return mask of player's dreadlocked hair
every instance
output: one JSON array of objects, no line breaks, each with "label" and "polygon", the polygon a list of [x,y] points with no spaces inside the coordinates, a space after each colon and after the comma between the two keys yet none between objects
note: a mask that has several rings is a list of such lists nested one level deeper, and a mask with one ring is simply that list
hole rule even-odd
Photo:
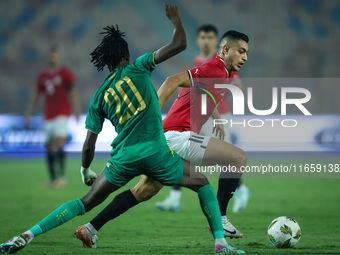
[{"label": "player's dreadlocked hair", "polygon": [[105,31],[99,34],[105,34],[100,45],[96,47],[96,49],[90,54],[92,57],[92,61],[97,68],[98,71],[102,71],[106,64],[110,71],[117,67],[120,62],[125,58],[129,56],[129,51],[127,42],[122,38],[126,34],[118,29],[118,25],[116,25],[116,29],[114,26],[108,26],[104,29]]}]

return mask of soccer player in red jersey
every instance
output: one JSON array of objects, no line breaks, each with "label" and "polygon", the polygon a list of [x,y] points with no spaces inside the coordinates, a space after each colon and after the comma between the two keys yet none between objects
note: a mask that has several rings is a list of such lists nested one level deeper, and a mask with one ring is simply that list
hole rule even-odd
[{"label": "soccer player in red jersey", "polygon": [[63,188],[65,186],[66,182],[64,175],[65,162],[65,153],[63,148],[68,135],[67,130],[67,123],[68,119],[71,114],[71,106],[78,122],[80,115],[80,103],[78,91],[75,87],[75,76],[72,70],[65,66],[61,66],[60,62],[61,58],[60,54],[56,46],[51,46],[48,56],[48,68],[44,69],[39,73],[34,94],[31,100],[27,111],[25,115],[25,125],[29,125],[29,120],[36,109],[42,96],[45,98],[44,109],[44,125],[45,139],[47,151],[46,155],[50,177],[49,187]]},{"label": "soccer player in red jersey", "polygon": [[[216,109],[214,100],[208,96],[206,115],[201,115],[201,93],[202,83],[204,83],[206,89],[212,91],[212,86],[217,81],[208,82],[204,82],[204,79],[221,79],[228,80],[223,83],[230,83],[232,71],[237,72],[247,60],[248,50],[248,37],[244,34],[234,31],[229,31],[222,36],[220,41],[217,56],[207,61],[202,65],[168,78],[159,89],[158,94],[161,107],[174,91],[180,86],[184,87],[191,86],[191,89],[182,89],[179,95],[170,109],[166,117],[163,121],[163,125],[168,144],[183,158],[188,160],[193,164],[197,166],[209,166],[213,165],[230,166],[236,168],[238,173],[231,178],[230,173],[221,172],[219,180],[219,187],[217,195],[221,212],[225,236],[238,238],[244,235],[232,225],[226,217],[226,213],[227,205],[238,185],[241,174],[241,167],[246,166],[246,155],[242,150],[224,141],[224,136],[223,125],[216,125],[216,134],[219,134],[221,140],[216,139],[209,136],[201,136],[199,134],[204,123],[209,119],[210,115],[215,119],[220,119],[220,115]],[[215,89],[220,98],[224,98],[228,91],[227,89]]]},{"label": "soccer player in red jersey", "polygon": [[[208,60],[216,56],[217,52],[216,47],[218,43],[217,34],[218,36],[218,30],[214,25],[208,24],[200,26],[197,31],[197,44],[200,50],[200,54],[195,57],[194,62],[194,66],[200,66]],[[180,209],[181,187],[175,186],[170,192],[168,197],[166,199],[155,204],[160,210],[178,212]],[[250,195],[250,189],[244,185],[240,179],[239,183],[234,196],[233,212],[238,212],[245,208],[248,202]],[[217,107],[221,119],[230,120],[231,114],[227,93],[223,99],[223,104],[219,104]],[[203,125],[199,134],[203,136],[213,136],[212,132],[213,128],[213,120],[209,120]],[[242,89],[241,81],[238,73],[233,71],[230,76],[231,80],[230,83]],[[230,128],[226,125],[224,128],[225,133],[224,140],[225,142],[232,143]]]}]

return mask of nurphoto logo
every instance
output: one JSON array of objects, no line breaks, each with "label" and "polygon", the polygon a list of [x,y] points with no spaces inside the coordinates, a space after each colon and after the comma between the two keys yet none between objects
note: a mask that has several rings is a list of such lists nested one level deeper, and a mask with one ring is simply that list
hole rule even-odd
[{"label": "nurphoto logo", "polygon": [[[287,105],[294,105],[305,115],[312,115],[303,104],[309,102],[311,98],[311,94],[309,90],[304,88],[298,87],[282,87],[280,90],[281,98],[280,96],[281,115],[286,117],[287,113]],[[245,97],[241,89],[234,85],[228,84],[215,84],[214,87],[216,89],[227,89],[231,92],[233,100],[233,115],[245,115]],[[272,104],[270,108],[265,110],[259,110],[254,107],[253,102],[253,88],[248,86],[247,91],[247,105],[249,110],[252,114],[261,116],[265,116],[273,114],[276,110],[278,106],[278,88],[273,86],[272,91]],[[271,122],[273,128],[275,122],[279,121],[283,127],[294,127],[298,124],[296,120],[292,119],[286,119],[282,120],[278,119],[252,119],[248,121],[248,127],[260,127],[264,126],[265,122]],[[216,102],[211,93],[201,94],[201,114],[206,116],[207,112],[207,94],[212,97],[216,105]],[[230,123],[231,128],[233,124],[235,125],[240,124],[246,127],[246,121],[234,123],[230,120],[222,119],[214,119],[214,126],[217,124],[225,124]],[[302,98],[288,98],[288,93],[297,93],[302,95]],[[219,101],[221,99],[218,97]]]}]

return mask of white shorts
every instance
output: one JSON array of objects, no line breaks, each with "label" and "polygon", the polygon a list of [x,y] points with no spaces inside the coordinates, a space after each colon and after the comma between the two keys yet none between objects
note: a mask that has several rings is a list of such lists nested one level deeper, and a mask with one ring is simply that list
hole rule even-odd
[{"label": "white shorts", "polygon": [[169,146],[182,158],[188,161],[193,165],[200,166],[202,162],[210,137],[208,136],[201,136],[191,131],[186,131],[182,132],[176,131],[169,131],[165,133],[166,140]]},{"label": "white shorts", "polygon": [[45,121],[44,126],[45,135],[45,139],[46,143],[48,143],[52,140],[58,137],[67,138],[68,134],[67,127],[68,117],[66,116],[61,116],[54,118],[55,119]]},{"label": "white shorts", "polygon": [[[213,128],[213,123],[212,118],[209,118],[206,123],[202,126],[202,128],[200,132],[200,135],[204,136],[208,136],[213,137],[217,139],[220,139],[214,135],[212,132]],[[230,128],[228,125],[224,125],[225,136],[224,141],[231,144],[232,143],[231,139],[231,135]],[[231,117],[231,113],[227,113],[225,114],[221,114],[221,119],[225,119],[229,121]]]}]

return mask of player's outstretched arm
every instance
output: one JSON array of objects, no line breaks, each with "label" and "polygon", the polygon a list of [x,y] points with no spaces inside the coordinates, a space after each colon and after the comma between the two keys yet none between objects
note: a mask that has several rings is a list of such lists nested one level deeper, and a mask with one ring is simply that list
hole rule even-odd
[{"label": "player's outstretched arm", "polygon": [[97,138],[98,134],[96,134],[88,130],[86,139],[83,146],[82,155],[82,164],[81,173],[83,181],[86,185],[91,186],[93,182],[94,182],[97,176],[90,168],[90,165],[94,157],[95,151],[95,145]]},{"label": "player's outstretched arm", "polygon": [[187,72],[183,72],[172,76],[168,77],[161,86],[157,92],[157,93],[159,100],[160,108],[162,108],[164,104],[174,91],[179,87],[190,87],[190,80],[189,75]]},{"label": "player's outstretched arm", "polygon": [[180,12],[178,7],[176,6],[172,6],[165,3],[165,7],[166,15],[172,23],[174,27],[174,31],[171,42],[163,47],[156,51],[154,58],[155,62],[155,64],[158,64],[168,59],[184,50],[185,50],[187,44],[186,43],[186,35],[180,19]]}]

